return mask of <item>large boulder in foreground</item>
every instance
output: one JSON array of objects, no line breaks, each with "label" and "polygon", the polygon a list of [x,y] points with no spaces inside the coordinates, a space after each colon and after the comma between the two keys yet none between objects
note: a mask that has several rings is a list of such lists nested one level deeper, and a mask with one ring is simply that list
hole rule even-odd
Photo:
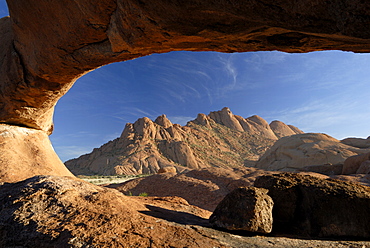
[{"label": "large boulder in foreground", "polygon": [[274,221],[274,232],[291,233],[310,236],[327,237],[345,237],[370,238],[370,188],[368,187],[331,179],[323,180],[310,176],[291,173],[283,173],[279,174],[262,176],[256,179],[254,186],[269,189],[268,193],[274,201],[273,217]]},{"label": "large boulder in foreground", "polygon": [[340,143],[340,141],[325,134],[317,133],[305,133],[281,138],[270,148],[265,153],[256,164],[256,168],[274,171],[284,171],[291,172],[303,170],[306,170],[308,166],[317,165],[334,165],[343,164],[348,157],[368,152],[369,150],[357,148]]},{"label": "large boulder in foreground", "polygon": [[262,233],[270,233],[272,230],[272,226],[273,220],[272,216],[273,202],[270,196],[267,195],[268,190],[260,188],[250,187],[240,187],[228,194],[218,205],[210,218],[210,222],[214,227],[223,228],[230,230],[239,230]]}]

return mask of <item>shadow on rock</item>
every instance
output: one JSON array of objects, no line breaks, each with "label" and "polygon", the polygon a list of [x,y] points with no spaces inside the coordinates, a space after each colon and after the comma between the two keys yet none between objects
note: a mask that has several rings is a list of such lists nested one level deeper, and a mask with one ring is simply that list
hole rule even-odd
[{"label": "shadow on rock", "polygon": [[210,225],[208,219],[202,218],[198,216],[189,213],[178,211],[171,210],[155,206],[150,205],[146,205],[146,207],[151,211],[138,211],[140,212],[147,215],[157,218],[163,219],[168,221],[173,222],[184,225],[196,225],[206,227],[210,227]]}]

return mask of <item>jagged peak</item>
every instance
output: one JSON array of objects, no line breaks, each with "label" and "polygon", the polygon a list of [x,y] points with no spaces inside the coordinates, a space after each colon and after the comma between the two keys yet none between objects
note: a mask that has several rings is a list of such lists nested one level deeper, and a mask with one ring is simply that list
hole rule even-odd
[{"label": "jagged peak", "polygon": [[195,121],[197,125],[198,124],[205,126],[208,126],[209,124],[209,117],[206,115],[202,113],[200,113],[196,116],[198,117],[193,121]]},{"label": "jagged peak", "polygon": [[165,127],[163,128],[167,128],[173,125],[171,121],[167,118],[165,114],[162,115],[157,117],[155,121],[155,123],[159,125]]}]

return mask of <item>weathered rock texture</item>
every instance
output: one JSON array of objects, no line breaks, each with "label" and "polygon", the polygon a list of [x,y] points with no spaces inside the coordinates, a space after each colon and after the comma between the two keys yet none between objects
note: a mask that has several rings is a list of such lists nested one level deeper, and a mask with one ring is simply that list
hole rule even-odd
[{"label": "weathered rock texture", "polygon": [[[22,127],[0,124],[0,182],[14,182],[26,179],[35,175],[48,175],[73,176],[71,172],[67,169],[59,158],[55,153],[50,142],[48,135],[43,131]],[[49,161],[50,163],[45,163],[45,161]]]},{"label": "weathered rock texture", "polygon": [[161,0],[151,3],[134,0],[105,0],[53,1],[51,6],[49,1],[14,0],[8,1],[10,16],[2,20],[3,51],[7,56],[0,56],[3,66],[10,68],[1,78],[3,87],[2,96],[1,122],[22,124],[31,127],[50,131],[51,123],[52,109],[56,102],[71,86],[75,80],[83,74],[104,64],[130,59],[155,53],[161,53],[176,50],[233,52],[268,50],[278,50],[290,52],[304,52],[330,49],[363,52],[370,51],[368,23],[370,3],[362,1],[331,1],[327,2],[302,0],[298,2],[284,1],[278,2],[270,0],[262,1],[212,1],[181,1],[172,2]]},{"label": "weathered rock texture", "polygon": [[341,140],[341,142],[347,145],[348,145],[360,148],[370,148],[370,137],[366,138],[368,139],[356,138],[348,138]]},{"label": "weathered rock texture", "polygon": [[214,227],[227,229],[230,230],[239,230],[262,233],[270,233],[272,229],[273,220],[272,216],[273,202],[270,196],[267,195],[268,190],[260,188],[250,187],[241,187],[236,189],[227,195],[225,197],[217,206],[209,220]]},{"label": "weathered rock texture", "polygon": [[290,125],[286,125],[286,124],[280,121],[274,120],[276,121],[274,121],[270,123],[270,127],[277,137],[279,139],[286,136],[289,136],[297,134],[301,134],[305,133],[296,127]]},{"label": "weathered rock texture", "polygon": [[272,174],[277,172],[269,172],[253,168],[233,169],[214,168],[210,167],[199,170],[194,170],[183,173],[177,174],[168,173],[155,175],[134,179],[120,184],[107,186],[115,188],[127,195],[138,195],[143,192],[149,193],[147,195],[160,197],[173,196],[178,196],[183,198],[193,205],[209,211],[214,211],[216,207],[228,193],[239,187],[246,187],[253,186],[254,180],[259,176]]},{"label": "weathered rock texture", "polygon": [[278,171],[290,171],[309,170],[327,174],[340,174],[341,166],[348,157],[368,152],[369,150],[346,145],[335,139],[325,134],[311,133],[305,133],[281,138],[270,148],[266,152],[257,163],[255,167],[262,169]]},{"label": "weathered rock texture", "polygon": [[318,179],[318,178],[291,173],[282,173],[280,174],[262,176],[256,179],[254,186],[269,189],[268,193],[274,201],[273,215],[274,225],[274,231],[281,232],[299,233],[303,235],[326,237],[337,237],[342,236],[365,238],[370,238],[370,188],[346,182],[331,179],[327,180]]},{"label": "weathered rock texture", "polygon": [[213,238],[205,236],[193,229],[177,223],[179,220],[173,218],[171,223],[162,218],[154,218],[155,214],[163,212],[170,218],[173,211],[172,205],[186,217],[183,221],[203,225],[210,214],[205,211],[189,205],[185,200],[178,198],[147,199],[143,201],[125,196],[115,190],[103,188],[81,181],[66,177],[46,176],[37,176],[15,184],[6,184],[0,187],[0,247],[7,247],[225,247]]},{"label": "weathered rock texture", "polygon": [[[91,153],[66,162],[66,166],[76,175],[90,175],[97,174],[104,175],[125,174],[129,175],[142,174],[152,174],[165,167],[174,167],[179,172],[189,169],[205,168],[211,166],[227,168],[231,167],[252,166],[255,162],[278,138],[265,120],[258,116],[246,118],[233,114],[227,107],[220,111],[212,112],[208,115],[199,114],[197,118],[184,126],[173,124],[163,115],[157,118],[154,122],[145,117],[138,120],[133,124],[128,123],[119,138],[105,144]],[[279,132],[279,137],[296,133],[282,122],[290,130]]]},{"label": "weathered rock texture", "polygon": [[369,168],[370,156],[370,152],[366,153],[349,157],[344,162],[342,174],[367,174],[370,172]]},{"label": "weathered rock texture", "polygon": [[272,247],[276,248],[295,247],[341,248],[350,247],[365,247],[370,243],[363,241],[338,241],[314,240],[280,237],[239,236],[209,228],[208,218],[212,213],[191,205],[184,199],[177,197],[127,197],[114,190],[102,188],[85,182],[70,178],[53,176],[37,176],[21,182],[0,186],[0,247],[69,247],[73,248],[88,247],[171,247],[178,248],[187,247],[191,248],[236,247]]},{"label": "weathered rock texture", "polygon": [[[0,103],[0,122],[12,125],[19,125],[34,129],[42,130],[50,134],[52,130],[52,118],[54,106],[80,76],[104,64],[131,59],[155,53],[162,53],[177,50],[201,51],[238,52],[269,50],[277,50],[289,52],[305,52],[321,50],[342,50],[358,52],[370,52],[370,33],[369,29],[370,5],[368,1],[355,0],[313,1],[306,0],[294,1],[253,0],[246,2],[241,0],[231,1],[216,1],[206,0],[174,1],[160,0],[153,2],[146,2],[134,0],[84,0],[72,1],[64,0],[56,1],[8,0],[10,16],[0,20]],[[49,165],[53,162],[46,157],[44,163]]]}]

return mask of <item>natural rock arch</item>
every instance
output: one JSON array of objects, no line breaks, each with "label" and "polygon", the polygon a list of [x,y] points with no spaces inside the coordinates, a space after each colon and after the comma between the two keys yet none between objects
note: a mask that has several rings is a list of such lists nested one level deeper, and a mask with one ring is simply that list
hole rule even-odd
[{"label": "natural rock arch", "polygon": [[71,175],[58,158],[51,146],[47,135],[52,132],[52,118],[55,104],[68,90],[80,76],[104,64],[127,60],[155,53],[161,53],[178,50],[201,51],[237,52],[269,50],[278,50],[288,52],[305,52],[321,50],[339,50],[359,52],[370,52],[370,2],[359,0],[337,0],[323,1],[301,0],[292,1],[288,0],[275,1],[271,0],[177,0],[173,1],[165,0],[150,1],[132,0],[7,0],[10,16],[0,19],[0,106],[0,121],[1,125],[0,142],[0,181],[15,181],[39,174]]}]

